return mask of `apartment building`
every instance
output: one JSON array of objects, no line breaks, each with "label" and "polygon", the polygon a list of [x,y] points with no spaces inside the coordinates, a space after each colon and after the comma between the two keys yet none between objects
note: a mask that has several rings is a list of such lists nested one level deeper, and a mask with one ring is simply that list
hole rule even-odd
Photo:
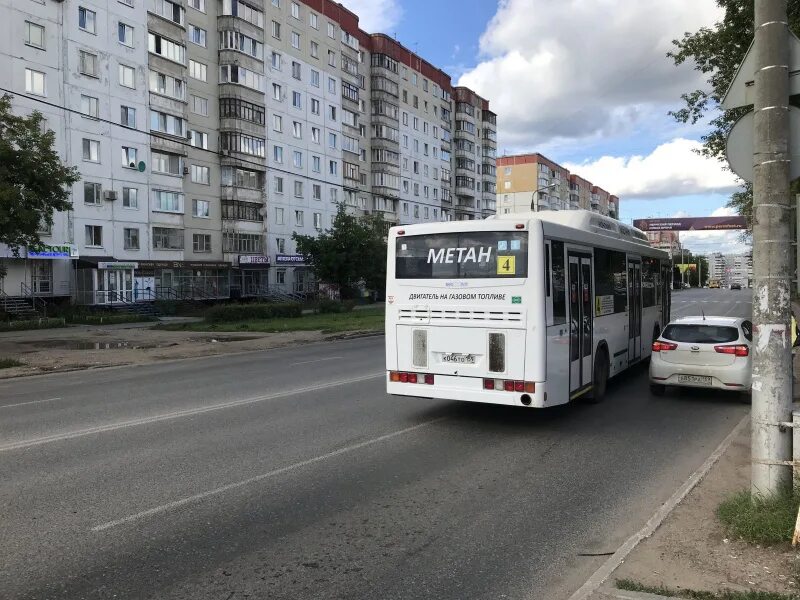
[{"label": "apartment building", "polygon": [[647,237],[652,247],[660,249],[670,253],[670,256],[680,255],[681,249],[680,234],[676,231],[656,231],[654,232],[646,232]]},{"label": "apartment building", "polygon": [[724,286],[728,286],[732,283],[737,283],[745,287],[752,284],[753,275],[752,252],[741,254],[732,254],[712,253],[708,258],[710,275],[710,279],[718,280]]},{"label": "apartment building", "polygon": [[533,153],[499,157],[496,162],[497,166],[496,187],[497,209],[505,213],[547,210],[562,210],[579,209],[588,210],[619,219],[619,198],[576,174],[572,174],[565,168],[541,154]]},{"label": "apartment building", "polygon": [[[13,91],[15,112],[43,111],[63,159],[82,174],[72,193],[73,211],[55,216],[53,227],[42,235],[47,245],[40,253],[23,249],[18,257],[0,246],[8,274],[0,283],[0,292],[9,295],[69,296],[84,304],[109,304],[159,298],[225,298],[263,295],[269,288],[303,292],[315,282],[292,240],[293,233],[315,235],[331,226],[339,202],[358,214],[380,211],[391,224],[481,218],[494,213],[496,117],[485,100],[465,88],[454,88],[448,75],[390,37],[361,31],[357,15],[329,0],[0,0],[4,36],[0,40],[0,87]],[[455,158],[452,143],[460,144]]]}]

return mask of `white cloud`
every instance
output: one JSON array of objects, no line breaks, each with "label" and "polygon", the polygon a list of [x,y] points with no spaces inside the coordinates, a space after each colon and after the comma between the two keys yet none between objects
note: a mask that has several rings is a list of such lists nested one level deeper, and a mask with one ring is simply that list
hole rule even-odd
[{"label": "white cloud", "polygon": [[715,2],[686,0],[500,0],[498,10],[481,38],[482,62],[462,76],[459,83],[471,87],[489,100],[498,116],[499,146],[517,149],[540,147],[550,141],[614,135],[630,131],[656,114],[664,118],[667,107],[679,105],[681,94],[700,84],[702,77],[688,65],[678,68],[664,55],[672,46],[671,41],[689,31],[711,24],[723,14]]},{"label": "white cloud", "polygon": [[[742,231],[692,231],[690,232],[680,232],[680,239],[686,248],[698,253],[706,255],[717,252],[725,254],[740,254],[751,250],[750,245],[742,241]],[[710,216],[733,216],[737,214],[734,209],[727,207],[720,207],[713,211]]]},{"label": "white cloud", "polygon": [[403,12],[398,0],[340,0],[341,4],[354,13],[359,16],[359,25],[361,29],[370,33],[383,33],[392,34],[392,28],[396,26],[401,20]]},{"label": "white cloud", "polygon": [[709,193],[730,193],[741,185],[734,174],[724,169],[719,161],[701,156],[693,151],[701,146],[700,142],[681,138],[657,146],[648,156],[604,156],[592,161],[576,164],[564,163],[567,169],[620,197],[629,198],[655,199]]}]

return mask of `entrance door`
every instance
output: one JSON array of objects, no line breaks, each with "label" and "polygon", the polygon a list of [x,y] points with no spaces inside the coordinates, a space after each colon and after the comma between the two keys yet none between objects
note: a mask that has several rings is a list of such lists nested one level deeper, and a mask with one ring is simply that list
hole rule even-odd
[{"label": "entrance door", "polygon": [[628,301],[629,323],[629,349],[628,354],[629,364],[641,359],[642,304],[641,287],[641,261],[637,259],[628,261]]},{"label": "entrance door", "polygon": [[592,361],[593,349],[592,272],[591,255],[568,253],[568,280],[570,317],[570,395],[583,390],[592,384]]}]

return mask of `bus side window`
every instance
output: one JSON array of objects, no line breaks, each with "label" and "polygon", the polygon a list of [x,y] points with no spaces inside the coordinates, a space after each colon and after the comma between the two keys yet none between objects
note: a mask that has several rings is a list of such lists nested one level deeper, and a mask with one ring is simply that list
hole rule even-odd
[{"label": "bus side window", "polygon": [[551,250],[550,241],[546,241],[544,248],[545,252],[544,257],[545,300],[546,326],[549,326],[553,325],[553,303],[551,289],[551,280],[552,276],[551,261]]},{"label": "bus side window", "polygon": [[551,241],[551,248],[552,288],[553,320],[553,324],[557,325],[566,323],[566,292],[564,243],[559,241]]}]

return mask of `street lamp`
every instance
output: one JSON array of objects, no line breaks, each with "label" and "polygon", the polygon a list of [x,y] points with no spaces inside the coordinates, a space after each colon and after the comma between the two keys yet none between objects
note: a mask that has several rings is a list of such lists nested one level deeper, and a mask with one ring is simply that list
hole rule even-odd
[{"label": "street lamp", "polygon": [[558,185],[558,181],[548,185],[544,187],[538,189],[532,194],[531,207],[531,211],[534,212],[536,211],[536,206],[538,202],[538,195],[539,193],[555,187]]}]

